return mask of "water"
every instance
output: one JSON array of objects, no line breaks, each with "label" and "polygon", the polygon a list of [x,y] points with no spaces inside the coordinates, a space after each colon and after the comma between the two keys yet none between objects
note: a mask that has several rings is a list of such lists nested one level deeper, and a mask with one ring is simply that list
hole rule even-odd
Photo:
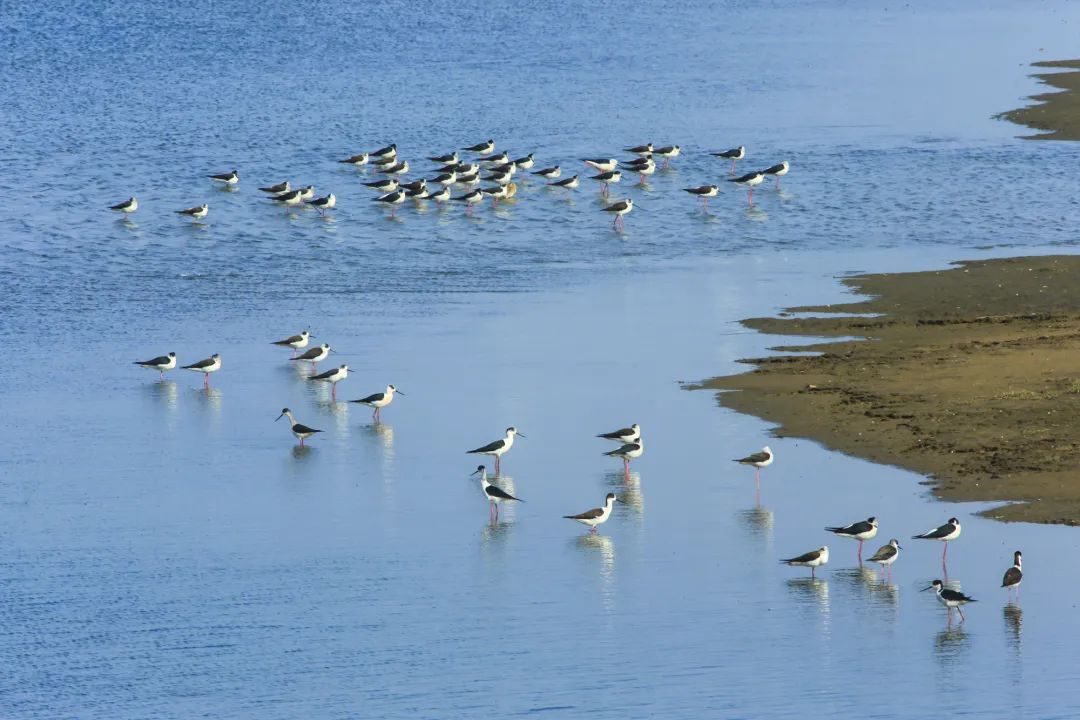
[{"label": "water", "polygon": [[[316,11],[282,3],[147,4],[6,5],[0,13],[0,57],[6,76],[0,124],[9,212],[0,222],[0,330],[18,345],[0,365],[6,451],[0,455],[0,717],[111,717],[602,717],[925,716],[931,712],[1070,718],[1080,709],[1070,638],[1077,634],[1073,579],[1049,569],[1078,548],[1075,529],[996,524],[930,499],[912,474],[829,453],[809,442],[770,440],[766,424],[716,408],[710,394],[685,392],[678,384],[730,371],[777,340],[741,330],[737,319],[844,296],[829,277],[851,271],[936,267],[955,258],[1070,251],[1075,246],[1076,146],[1015,141],[1016,128],[988,119],[1035,90],[1020,63],[1069,55],[1077,10],[1065,5],[864,6],[840,3],[623,6],[324,4]],[[617,235],[588,187],[565,199],[534,186],[503,211],[403,211],[391,222],[337,158],[395,140],[411,160],[487,138],[580,172],[573,159],[648,141],[682,143],[686,155],[645,189],[617,187],[640,205]],[[354,370],[338,393],[358,398],[393,382],[405,392],[373,427],[366,408],[331,403],[267,342],[310,325]],[[724,177],[704,151],[743,143],[756,164],[792,160],[784,192],[760,191],[750,213],[741,191],[725,188],[707,216],[679,188]],[[526,501],[492,528],[465,450],[496,438],[511,423],[528,435],[505,459],[506,485]],[[889,583],[854,568],[855,547],[820,530],[873,515],[907,548]],[[958,626],[922,588],[940,573],[938,545],[906,539],[957,514],[966,528],[950,554],[950,575],[979,600]],[[270,208],[253,187],[289,178],[340,196],[334,219]],[[197,377],[175,371],[164,384],[129,361],[174,349],[185,363],[221,351],[226,366],[205,394]],[[627,485],[594,433],[640,421],[649,446]],[[597,538],[559,517],[597,505],[610,489],[627,499]],[[768,443],[779,454],[755,506],[751,472],[727,461]],[[835,558],[816,583],[775,561],[826,543]],[[1017,547],[1029,562],[1020,609],[1008,606],[997,586]],[[284,405],[323,433],[302,453],[275,417]],[[204,175],[238,167],[244,180],[235,194],[209,187]],[[134,193],[144,206],[129,225],[101,209]],[[170,211],[207,201],[212,212],[202,227],[178,220]]]}]

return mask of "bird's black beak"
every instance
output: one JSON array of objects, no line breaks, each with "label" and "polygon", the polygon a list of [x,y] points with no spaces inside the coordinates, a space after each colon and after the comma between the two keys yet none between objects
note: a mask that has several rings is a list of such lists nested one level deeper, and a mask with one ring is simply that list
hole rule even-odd
[{"label": "bird's black beak", "polygon": [[470,476],[473,476],[481,473],[482,471],[482,469],[477,469],[477,470],[471,473]]},{"label": "bird's black beak", "polygon": [[931,585],[930,586],[923,588],[920,592],[931,590],[931,589],[935,586]]},{"label": "bird's black beak", "polygon": [[525,438],[526,436],[519,432],[514,433],[519,437]]},{"label": "bird's black beak", "polygon": [[275,420],[275,422],[281,419],[281,417],[284,417],[284,414],[280,414]]},{"label": "bird's black beak", "polygon": [[404,396],[406,394],[399,390],[395,390],[396,394]]},{"label": "bird's black beak", "polygon": [[902,550],[903,548],[898,543],[897,548],[898,550]]}]

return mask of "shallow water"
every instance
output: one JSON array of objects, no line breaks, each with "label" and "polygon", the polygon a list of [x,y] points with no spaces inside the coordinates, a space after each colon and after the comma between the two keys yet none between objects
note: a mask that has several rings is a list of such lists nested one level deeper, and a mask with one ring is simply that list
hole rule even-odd
[{"label": "shallow water", "polygon": [[[556,717],[816,716],[836,712],[900,718],[939,713],[1070,718],[1080,708],[1070,639],[1078,632],[1072,579],[1049,567],[1078,548],[1075,529],[995,524],[929,498],[912,474],[828,453],[808,442],[770,440],[766,424],[716,408],[713,397],[678,385],[736,369],[735,358],[758,355],[771,340],[738,327],[739,318],[845,297],[829,277],[858,270],[919,269],[961,258],[1070,250],[1075,245],[1076,146],[1014,141],[1015,128],[987,119],[1033,89],[1018,63],[1067,54],[1073,8],[970,5],[957,10],[858,8],[834,3],[714,5],[693,14],[672,3],[633,12],[605,3],[578,8],[568,30],[555,4],[524,11],[482,6],[330,5],[322,18],[283,4],[208,4],[193,12],[158,3],[58,11],[17,3],[0,18],[8,76],[0,138],[9,166],[0,187],[21,211],[0,220],[0,327],[22,350],[0,366],[6,404],[0,492],[0,717],[451,717],[540,714]],[[648,140],[681,142],[687,155],[645,189],[618,187],[641,204],[618,235],[599,211],[595,187],[564,199],[535,185],[498,213],[405,209],[391,222],[335,158],[394,140],[412,160],[492,136],[507,147],[560,163]],[[374,427],[366,408],[333,403],[267,342],[310,325],[353,369],[338,397],[358,398],[393,382],[405,392]],[[742,191],[725,188],[707,216],[677,188],[724,177],[703,150],[748,144],[754,164],[792,160],[782,193],[762,189],[748,213]],[[506,456],[503,484],[525,500],[492,527],[465,449],[493,440],[511,423],[528,435]],[[957,514],[966,528],[950,553],[949,575],[980,601],[953,625],[923,586],[940,574],[940,547],[906,538]],[[896,535],[906,549],[890,581],[855,566],[855,547],[820,530],[875,514],[883,527],[869,551]],[[342,205],[332,220],[267,207],[253,187],[287,178],[335,191]],[[164,384],[129,361],[174,349],[184,363],[221,351],[226,366],[204,393],[197,377],[175,371]],[[640,421],[648,444],[628,483],[593,434]],[[610,489],[627,500],[597,538],[559,516],[596,506]],[[728,461],[768,442],[779,454],[756,505],[751,472]],[[816,583],[775,561],[826,543],[834,559]],[[1030,571],[1019,608],[1008,605],[996,585],[1018,546]],[[275,417],[283,405],[324,432],[302,453]],[[201,176],[238,166],[244,179],[234,194],[209,187]],[[134,192],[144,207],[128,224],[100,209]],[[207,200],[213,208],[204,226],[178,221],[169,211]],[[974,82],[982,71],[1001,74],[1001,84]]]}]

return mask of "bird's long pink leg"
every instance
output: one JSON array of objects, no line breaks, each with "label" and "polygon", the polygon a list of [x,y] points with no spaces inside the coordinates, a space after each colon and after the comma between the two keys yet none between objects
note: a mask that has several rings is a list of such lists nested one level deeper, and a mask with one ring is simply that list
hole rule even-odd
[{"label": "bird's long pink leg", "polygon": [[496,455],[495,468],[495,473],[497,476],[500,472],[500,456]]},{"label": "bird's long pink leg", "polygon": [[861,566],[862,563],[862,554],[861,556],[863,546],[863,542],[861,539],[859,542],[857,555],[858,561]]},{"label": "bird's long pink leg", "polygon": [[204,388],[209,389],[209,375],[208,373],[204,373]]},{"label": "bird's long pink leg", "polygon": [[748,197],[748,206],[752,206],[752,200],[753,188],[751,187],[749,188]]},{"label": "bird's long pink leg", "polygon": [[336,402],[336,383],[332,383],[331,385],[332,389],[332,400]]},{"label": "bird's long pink leg", "polygon": [[733,175],[735,174],[735,166],[736,162],[733,158],[731,167],[730,174]]}]

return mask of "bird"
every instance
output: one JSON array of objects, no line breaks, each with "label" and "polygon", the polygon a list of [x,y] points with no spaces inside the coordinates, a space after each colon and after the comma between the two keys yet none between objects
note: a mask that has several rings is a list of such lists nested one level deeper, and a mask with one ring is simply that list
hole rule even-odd
[{"label": "bird", "polygon": [[381,409],[391,404],[396,394],[405,395],[402,392],[397,390],[395,386],[391,384],[386,386],[385,391],[373,394],[361,399],[348,401],[354,403],[363,404],[368,406],[374,408],[373,421],[379,422],[381,418]]},{"label": "bird", "polygon": [[512,179],[510,172],[492,172],[487,175],[482,177],[481,180],[488,182],[494,182],[500,185],[506,185],[510,183]]},{"label": "bird", "polygon": [[429,156],[427,159],[435,163],[446,166],[457,165],[460,161],[459,154],[455,151],[448,154],[437,156]]},{"label": "bird", "polygon": [[321,430],[311,428],[296,421],[296,420],[289,408],[283,408],[280,415],[276,418],[275,422],[283,417],[287,417],[290,424],[290,428],[293,434],[299,439],[301,448],[303,447],[305,439],[317,433],[324,432]]},{"label": "bird", "polygon": [[630,443],[638,440],[641,436],[641,432],[639,424],[635,423],[630,426],[622,428],[615,431],[596,435],[596,437],[609,440],[617,441],[621,443]]},{"label": "bird", "polygon": [[573,175],[572,177],[548,183],[548,186],[552,187],[570,189],[576,189],[580,184],[578,175]]},{"label": "bird", "polygon": [[512,426],[506,429],[504,438],[475,449],[466,452],[466,454],[481,454],[490,455],[495,457],[495,472],[498,476],[500,472],[500,464],[501,456],[510,450],[514,443],[516,437],[527,437],[518,432],[516,428]]},{"label": "bird", "polygon": [[213,182],[220,182],[230,186],[235,185],[239,182],[239,176],[237,170],[233,170],[228,173],[217,174],[208,176]]},{"label": "bird", "polygon": [[858,551],[857,555],[860,565],[862,561],[862,552],[863,542],[876,536],[878,531],[878,523],[876,517],[871,517],[864,521],[860,521],[843,527],[826,527],[825,530],[838,536],[858,540]]},{"label": "bird", "polygon": [[966,620],[960,606],[977,601],[970,597],[959,591],[945,588],[941,580],[939,579],[933,581],[931,585],[921,591],[934,590],[938,598],[939,602],[948,608],[950,614],[953,607],[957,608],[962,621]]},{"label": "bird", "polygon": [[183,210],[173,211],[177,214],[188,216],[195,220],[200,220],[206,217],[208,213],[208,205],[204,203],[203,205],[189,208]]},{"label": "bird", "polygon": [[390,167],[378,169],[378,172],[391,175],[402,175],[409,172],[409,164],[407,160],[393,164]]},{"label": "bird", "polygon": [[331,384],[332,392],[332,400],[336,402],[336,384],[348,377],[348,366],[344,364],[340,366],[316,375],[312,375],[307,378],[310,381],[327,382]]},{"label": "bird", "polygon": [[458,173],[459,177],[464,176],[478,174],[481,169],[480,165],[477,163],[457,163],[459,164],[446,168],[447,170],[451,170]]},{"label": "bird", "polygon": [[534,166],[534,153],[529,153],[528,155],[515,159],[511,160],[511,163],[518,169],[527,170]]},{"label": "bird", "polygon": [[650,142],[644,145],[628,148],[624,148],[624,152],[626,152],[637,155],[642,157],[649,156],[653,153],[653,144]]},{"label": "bird", "polygon": [[693,188],[684,188],[684,191],[701,198],[703,203],[703,209],[707,211],[708,205],[708,199],[717,196],[719,189],[717,185],[703,185]]},{"label": "bird", "polygon": [[677,145],[672,145],[670,146],[666,146],[655,149],[653,155],[664,158],[663,168],[668,168],[670,165],[670,160],[678,156],[681,152],[681,147]]},{"label": "bird", "polygon": [[570,519],[588,526],[591,528],[590,533],[595,534],[599,525],[605,523],[610,517],[615,503],[618,499],[614,493],[608,493],[605,498],[605,502],[603,508],[594,508],[578,514],[563,516],[566,519]]},{"label": "bird", "polygon": [[458,173],[456,184],[468,187],[478,185],[480,182],[480,178],[479,171],[468,173]]},{"label": "bird", "polygon": [[299,192],[300,193],[299,197],[301,201],[306,201],[312,199],[315,195],[315,187],[311,184],[300,189]]},{"label": "bird", "polygon": [[891,573],[891,564],[895,562],[899,555],[899,551],[903,548],[899,544],[898,540],[894,538],[889,540],[889,544],[880,547],[866,562],[878,563],[883,569],[887,567]]},{"label": "bird", "polygon": [[1001,587],[1005,588],[1011,591],[1015,588],[1018,592],[1023,577],[1022,568],[1022,552],[1018,550],[1014,552],[1014,563],[1004,574]]},{"label": "bird", "polygon": [[561,166],[551,166],[531,173],[532,175],[540,177],[546,180],[553,180],[559,178],[561,175]]},{"label": "bird", "polygon": [[493,523],[498,521],[499,506],[500,503],[512,501],[523,502],[519,499],[499,487],[490,483],[487,478],[486,466],[480,465],[472,475],[480,475],[481,486],[484,493],[489,502],[489,515]]},{"label": "bird", "polygon": [[293,349],[293,356],[294,358],[297,350],[305,348],[309,343],[311,336],[308,330],[304,330],[300,333],[281,340],[271,342],[271,344],[283,347],[289,347]]},{"label": "bird", "polygon": [[764,179],[764,174],[760,171],[754,171],[738,177],[728,179],[727,181],[744,186],[748,188],[748,205],[752,206],[753,188],[761,183]]},{"label": "bird", "polygon": [[370,157],[369,153],[365,151],[342,160],[338,160],[337,162],[343,164],[350,164],[359,167],[368,164]]},{"label": "bird", "polygon": [[471,214],[473,206],[482,202],[484,198],[484,194],[482,190],[475,190],[463,195],[452,198],[453,202],[462,202],[466,204],[466,213]]},{"label": "bird", "polygon": [[816,577],[816,568],[823,565],[827,564],[829,557],[829,551],[828,546],[821,546],[819,549],[805,553],[796,557],[780,560],[781,563],[791,566],[797,566],[810,567],[812,571],[812,577]]},{"label": "bird", "polygon": [[377,159],[382,160],[395,158],[397,154],[397,149],[396,144],[391,144],[387,146],[371,152],[369,154],[370,159]]},{"label": "bird", "polygon": [[605,196],[609,195],[609,188],[611,184],[620,182],[621,178],[621,172],[617,170],[602,172],[598,175],[590,176],[591,179],[601,183],[601,194]]},{"label": "bird", "polygon": [[443,186],[440,190],[428,193],[427,198],[441,204],[451,199],[451,188]]},{"label": "bird", "polygon": [[639,174],[639,184],[644,185],[646,181],[646,177],[655,173],[657,168],[655,162],[650,158],[643,163],[633,165],[629,167],[630,170]]},{"label": "bird", "polygon": [[278,202],[287,207],[293,207],[299,205],[303,202],[303,189],[296,189],[276,195],[270,198],[271,201]]},{"label": "bird", "polygon": [[391,217],[394,217],[396,212],[396,206],[402,204],[405,200],[405,191],[399,189],[398,191],[390,192],[373,199],[373,201],[380,202],[387,204],[391,207]]},{"label": "bird", "polygon": [[433,184],[438,184],[448,188],[457,183],[458,175],[456,171],[451,170],[451,171],[443,173],[429,181]]},{"label": "bird", "polygon": [[613,202],[602,208],[603,211],[612,213],[616,216],[613,222],[613,227],[618,228],[622,228],[624,224],[623,217],[633,210],[633,200],[627,197],[626,199]]},{"label": "bird", "polygon": [[505,199],[509,197],[509,183],[505,185],[496,185],[495,187],[483,188],[481,192],[491,197],[493,201],[493,206],[498,204],[499,199]]},{"label": "bird", "polygon": [[166,355],[160,356],[144,361],[136,361],[133,363],[142,367],[158,371],[160,379],[164,381],[164,372],[176,367],[176,352],[170,352]]},{"label": "bird", "polygon": [[639,458],[643,453],[643,440],[639,435],[637,439],[625,443],[618,448],[604,453],[605,456],[621,458],[624,464],[624,475],[629,480],[629,470],[630,460]]},{"label": "bird", "polygon": [[308,361],[311,363],[311,367],[313,371],[317,368],[317,363],[325,359],[331,353],[330,344],[324,343],[319,346],[310,349],[298,356],[293,356],[290,360],[299,362]]},{"label": "bird", "polygon": [[770,448],[766,445],[761,451],[733,461],[745,465],[751,465],[755,467],[755,480],[756,484],[760,484],[760,470],[765,467],[771,465],[774,460],[774,455]]},{"label": "bird", "polygon": [[735,165],[737,160],[743,160],[746,156],[746,150],[744,146],[738,146],[740,147],[719,152],[711,153],[714,156],[723,159],[730,159],[732,164],[730,172],[731,176],[735,174]]},{"label": "bird", "polygon": [[183,366],[182,369],[204,373],[204,387],[209,388],[209,374],[220,370],[222,365],[219,353],[215,353],[210,357],[189,365]]},{"label": "bird", "polygon": [[336,206],[336,196],[332,193],[330,193],[325,196],[307,201],[307,204],[317,209],[322,214]]},{"label": "bird", "polygon": [[398,189],[400,182],[397,178],[389,178],[372,182],[365,182],[363,185],[370,187],[381,192],[389,193]]},{"label": "bird", "polygon": [[762,171],[764,175],[776,176],[776,182],[775,187],[778,191],[780,187],[780,178],[789,173],[790,166],[787,160],[780,163],[769,167]]},{"label": "bird", "polygon": [[417,200],[422,200],[427,198],[429,194],[425,180],[419,187],[414,189],[403,189],[406,198]]},{"label": "bird", "polygon": [[395,154],[394,156],[373,159],[371,162],[372,166],[378,171],[391,167],[399,162],[398,158]]},{"label": "bird", "polygon": [[582,160],[586,165],[591,167],[601,173],[613,171],[618,165],[618,160],[613,158],[600,159],[595,158],[593,159],[584,159]]},{"label": "bird", "polygon": [[472,145],[463,149],[468,152],[483,155],[487,155],[493,152],[495,148],[495,143],[493,139],[490,139],[485,142]]},{"label": "bird", "polygon": [[489,165],[487,166],[501,165],[509,161],[509,155],[506,151],[496,154],[489,154],[479,158],[478,162]]},{"label": "bird", "polygon": [[960,536],[962,528],[958,519],[954,517],[949,519],[947,523],[924,533],[912,536],[913,539],[924,539],[937,540],[944,543],[944,547],[942,559],[944,565],[947,555],[948,543],[956,539]]},{"label": "bird", "polygon": [[130,214],[135,212],[139,209],[139,204],[136,198],[133,196],[127,200],[117,204],[109,206],[109,209],[126,214]]},{"label": "bird", "polygon": [[287,180],[277,184],[265,187],[259,187],[258,189],[263,192],[275,195],[291,191],[290,182]]},{"label": "bird", "polygon": [[427,180],[422,178],[415,181],[405,183],[401,183],[399,190],[400,189],[407,192],[410,191],[416,191],[426,189]]}]

